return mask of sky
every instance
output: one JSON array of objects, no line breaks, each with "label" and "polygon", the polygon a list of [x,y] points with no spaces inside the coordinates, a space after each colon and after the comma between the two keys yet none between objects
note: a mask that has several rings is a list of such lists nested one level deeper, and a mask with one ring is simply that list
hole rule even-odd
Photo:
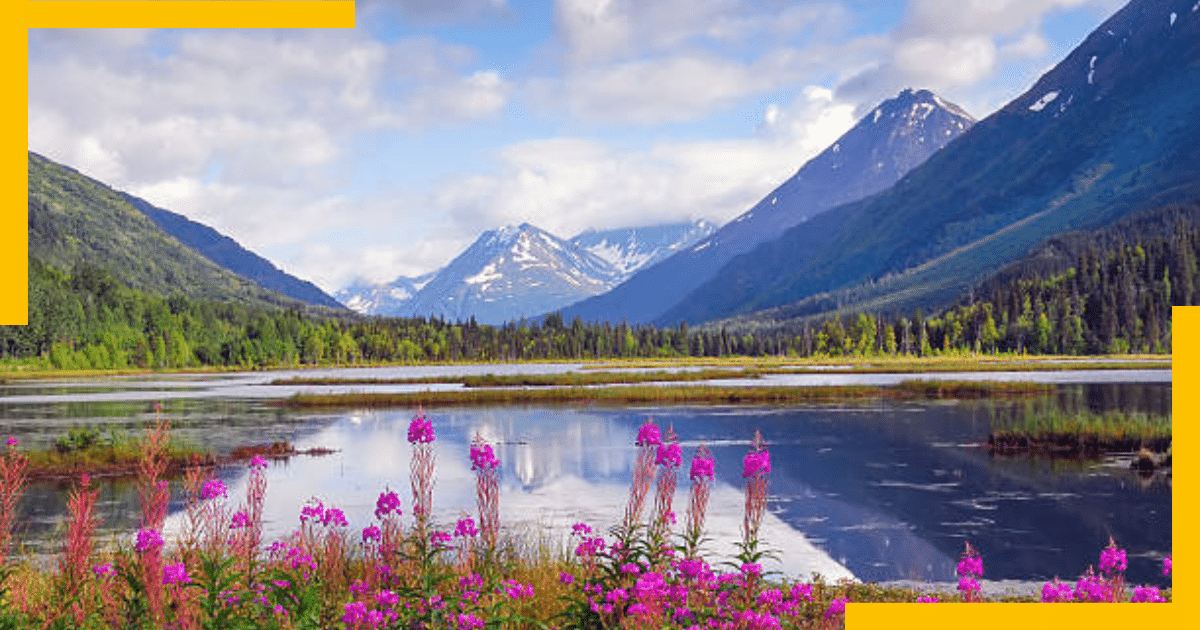
[{"label": "sky", "polygon": [[442,268],[487,229],[527,222],[567,239],[588,228],[604,229],[703,219],[722,224],[747,210],[880,102],[909,87],[930,89],[981,119],[1021,94],[1125,2],[1118,0],[913,0],[892,2],[773,0],[358,0],[355,29],[255,30],[31,30],[29,37],[29,148],[101,181],[221,231],[285,270],[331,293],[355,281],[384,282]]}]

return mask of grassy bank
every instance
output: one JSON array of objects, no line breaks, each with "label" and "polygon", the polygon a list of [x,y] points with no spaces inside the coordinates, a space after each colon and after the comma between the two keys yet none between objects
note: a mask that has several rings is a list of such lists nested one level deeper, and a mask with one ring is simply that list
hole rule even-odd
[{"label": "grassy bank", "polygon": [[379,407],[518,404],[542,403],[549,404],[759,404],[862,400],[878,398],[909,399],[949,399],[1042,395],[1054,391],[1053,385],[1022,382],[929,381],[914,379],[889,387],[869,386],[786,387],[648,386],[524,388],[478,388],[462,390],[395,393],[297,394],[280,403],[286,406],[301,408]]},{"label": "grassy bank", "polygon": [[1171,416],[1111,411],[1100,413],[1087,411],[1068,414],[1055,410],[1023,415],[1018,420],[994,418],[988,440],[991,451],[1004,453],[1028,451],[1073,456],[1094,456],[1107,452],[1132,452],[1141,449],[1162,453],[1170,449],[1172,438]]},{"label": "grassy bank", "polygon": [[710,369],[679,371],[633,372],[571,372],[559,374],[473,375],[434,377],[385,378],[368,378],[300,377],[273,380],[270,384],[275,385],[400,385],[423,384],[459,384],[469,388],[498,387],[577,387],[614,384],[631,384],[655,382],[690,382],[720,379],[760,379],[764,371],[752,368],[739,369]]},{"label": "grassy bank", "polygon": [[[63,479],[77,479],[84,473],[94,477],[132,478],[140,475],[148,440],[160,439],[151,431],[142,436],[133,437],[123,432],[112,431],[104,433],[93,427],[76,427],[59,437],[51,447],[23,451],[28,464],[27,476],[30,480]],[[220,455],[174,435],[166,433],[166,441],[157,446],[163,476],[173,478],[181,476],[187,469],[197,467],[209,468],[249,460],[257,456],[273,459],[284,459],[298,455],[325,455],[333,451],[320,448],[299,450],[287,441],[264,444],[239,446],[227,455]]]}]

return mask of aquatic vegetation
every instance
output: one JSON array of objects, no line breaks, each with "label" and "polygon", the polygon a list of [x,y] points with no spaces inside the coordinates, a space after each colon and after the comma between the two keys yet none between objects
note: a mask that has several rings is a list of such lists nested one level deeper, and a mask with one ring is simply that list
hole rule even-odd
[{"label": "aquatic vegetation", "polygon": [[[758,431],[744,457],[745,507],[738,556],[714,564],[702,552],[705,517],[714,477],[713,457],[703,444],[691,454],[688,478],[691,484],[686,522],[678,533],[672,501],[685,455],[671,426],[663,431],[650,419],[636,433],[637,459],[626,514],[605,534],[584,522],[572,526],[566,547],[523,540],[519,532],[502,530],[499,518],[500,463],[491,445],[477,434],[467,455],[476,478],[477,513],[439,523],[432,510],[437,442],[432,420],[420,411],[409,425],[413,473],[411,515],[404,512],[398,492],[384,488],[367,523],[354,523],[328,498],[315,497],[300,507],[293,532],[266,545],[262,539],[268,461],[259,455],[249,462],[246,497],[234,498],[209,467],[195,465],[185,472],[187,503],[178,537],[163,533],[169,496],[165,485],[167,425],[155,424],[147,430],[138,466],[141,525],[114,549],[99,548],[94,541],[97,492],[86,475],[71,493],[62,552],[52,567],[0,557],[0,627],[281,628],[334,628],[345,630],[392,628],[577,628],[593,630],[616,628],[841,628],[849,603],[875,601],[937,603],[955,596],[853,582],[826,583],[819,575],[806,582],[774,579],[761,562],[773,553],[759,536],[772,465],[768,446]],[[1090,567],[1074,586],[1054,580],[1043,587],[1041,601],[1165,602],[1171,594],[1154,585],[1138,585],[1126,594],[1127,554],[1111,539],[1100,555],[1098,573]],[[0,550],[5,550],[26,473],[24,456],[11,439],[0,461]],[[984,573],[983,555],[968,543],[958,561],[960,602],[984,602],[980,581]],[[644,517],[651,487],[656,489],[652,508]],[[1162,562],[1165,577],[1173,569],[1169,555]]]}]

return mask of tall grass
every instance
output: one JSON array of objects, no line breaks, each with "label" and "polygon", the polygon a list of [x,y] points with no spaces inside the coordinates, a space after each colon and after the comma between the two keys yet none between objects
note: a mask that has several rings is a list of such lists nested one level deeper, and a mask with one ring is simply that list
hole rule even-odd
[{"label": "tall grass", "polygon": [[[72,494],[62,554],[53,567],[4,559],[0,576],[0,628],[258,628],[421,629],[806,628],[842,628],[847,601],[938,601],[919,591],[845,582],[830,584],[816,575],[810,582],[778,581],[763,572],[761,561],[773,552],[758,536],[771,466],[768,445],[757,435],[745,458],[746,508],[740,552],[724,570],[700,553],[713,460],[702,446],[691,460],[692,494],[683,533],[676,533],[671,502],[682,453],[669,427],[665,436],[649,421],[638,432],[640,472],[635,475],[626,516],[605,533],[579,522],[565,539],[513,528],[482,535],[475,523],[495,528],[497,463],[489,444],[476,437],[470,455],[477,480],[478,513],[449,524],[435,520],[431,506],[436,470],[433,423],[421,412],[408,430],[415,451],[413,499],[407,514],[398,493],[386,488],[379,494],[373,519],[364,527],[351,527],[341,509],[315,498],[300,509],[295,530],[266,546],[261,538],[267,462],[260,457],[250,462],[247,495],[238,500],[202,465],[187,470],[186,526],[176,541],[162,538],[167,499],[162,481],[167,425],[157,423],[146,431],[138,471],[143,515],[140,529],[114,549],[98,550],[93,543],[95,493],[85,476]],[[1042,601],[1161,601],[1170,596],[1154,587],[1136,587],[1131,598],[1126,594],[1124,553],[1113,541],[1101,554],[1100,573],[1087,572],[1073,588],[1057,581],[1047,583]],[[23,455],[11,443],[0,462],[0,550],[4,550],[24,478]],[[954,601],[982,601],[978,580],[984,573],[983,558],[968,545],[960,566],[960,594],[939,596]],[[652,510],[644,510],[656,477],[658,484]]]},{"label": "tall grass", "polygon": [[1116,411],[1095,412],[1086,410],[1073,412],[1052,408],[1038,412],[1021,414],[1015,417],[993,416],[988,442],[991,448],[998,451],[1015,450],[1047,451],[1073,455],[1094,455],[1104,452],[1130,452],[1144,448],[1154,452],[1164,452],[1170,447],[1172,438],[1171,416],[1138,412]]}]

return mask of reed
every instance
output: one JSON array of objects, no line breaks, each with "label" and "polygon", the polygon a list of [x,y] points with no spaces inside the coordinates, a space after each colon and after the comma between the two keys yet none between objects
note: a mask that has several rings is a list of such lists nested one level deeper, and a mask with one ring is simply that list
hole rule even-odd
[{"label": "reed", "polygon": [[341,394],[297,394],[283,401],[282,405],[299,408],[398,407],[422,405],[428,407],[449,406],[543,403],[548,404],[631,404],[646,403],[685,404],[748,404],[814,402],[887,398],[918,399],[978,398],[1000,396],[1034,396],[1054,392],[1054,385],[1021,382],[957,381],[910,380],[891,386],[840,386],[784,387],[683,385],[600,387],[565,387],[526,389],[484,389],[395,393],[361,392]]},{"label": "reed", "polygon": [[1048,409],[1040,412],[1023,414],[1015,418],[993,418],[988,440],[989,448],[997,452],[1033,451],[1072,455],[1094,456],[1106,452],[1131,452],[1143,449],[1159,453],[1169,450],[1172,441],[1171,416],[1136,412],[1108,411],[1101,413],[1086,411],[1070,413],[1057,409]]}]

